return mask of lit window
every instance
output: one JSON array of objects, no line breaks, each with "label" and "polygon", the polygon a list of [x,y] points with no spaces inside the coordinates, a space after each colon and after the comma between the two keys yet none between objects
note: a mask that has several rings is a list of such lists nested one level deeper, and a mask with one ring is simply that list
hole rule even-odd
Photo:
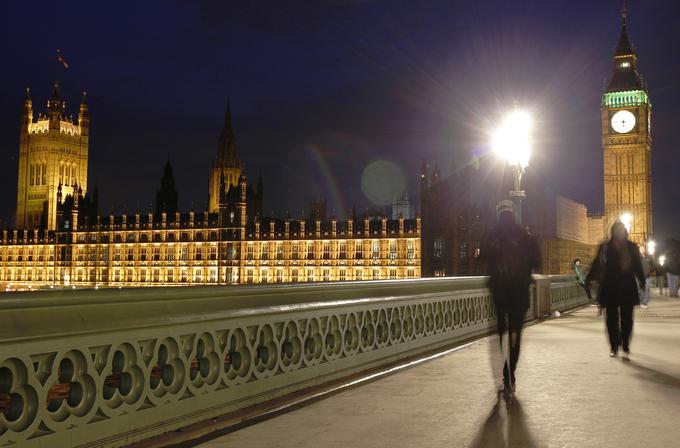
[{"label": "lit window", "polygon": [[433,256],[436,258],[441,258],[443,254],[443,251],[444,243],[442,239],[436,239],[434,242],[433,252]]},{"label": "lit window", "polygon": [[630,67],[630,62],[626,61],[624,63],[623,61],[620,65],[621,68],[626,68]]}]

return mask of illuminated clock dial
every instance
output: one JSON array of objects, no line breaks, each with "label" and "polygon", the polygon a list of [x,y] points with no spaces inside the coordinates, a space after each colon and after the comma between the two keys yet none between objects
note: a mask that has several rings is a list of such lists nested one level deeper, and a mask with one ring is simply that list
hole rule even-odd
[{"label": "illuminated clock dial", "polygon": [[627,110],[620,110],[613,115],[611,119],[611,125],[614,131],[618,133],[625,133],[629,132],[634,128],[636,121],[634,114]]}]

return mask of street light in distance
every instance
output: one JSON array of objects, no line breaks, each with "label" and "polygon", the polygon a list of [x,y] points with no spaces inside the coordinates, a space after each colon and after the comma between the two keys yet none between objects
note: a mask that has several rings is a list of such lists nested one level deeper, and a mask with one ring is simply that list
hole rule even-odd
[{"label": "street light in distance", "polygon": [[646,244],[647,254],[647,255],[652,256],[655,254],[656,246],[656,242],[653,240],[648,240]]},{"label": "street light in distance", "polygon": [[509,192],[510,197],[514,204],[515,212],[515,216],[518,224],[522,225],[522,216],[521,207],[522,199],[526,196],[525,191],[521,189],[521,184],[522,176],[530,161],[532,150],[531,131],[533,127],[533,121],[531,115],[527,112],[521,109],[515,109],[504,118],[499,128],[493,133],[492,146],[495,153],[514,169],[514,189]]},{"label": "street light in distance", "polygon": [[619,220],[623,223],[625,228],[627,232],[630,233],[631,231],[633,220],[633,216],[630,212],[626,212],[621,215],[620,214]]}]

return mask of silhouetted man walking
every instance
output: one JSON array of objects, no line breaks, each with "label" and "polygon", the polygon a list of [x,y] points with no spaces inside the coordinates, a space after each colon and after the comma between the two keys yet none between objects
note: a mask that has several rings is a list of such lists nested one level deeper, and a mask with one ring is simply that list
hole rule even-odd
[{"label": "silhouetted man walking", "polygon": [[480,250],[480,256],[487,266],[488,275],[490,276],[489,283],[497,313],[497,328],[502,349],[504,334],[508,333],[509,354],[503,368],[503,389],[509,393],[513,392],[515,387],[515,370],[519,356],[521,336],[526,311],[529,307],[529,289],[532,271],[539,268],[541,264],[540,249],[535,238],[515,222],[512,201],[505,200],[500,202],[497,208],[498,223],[483,239]]}]

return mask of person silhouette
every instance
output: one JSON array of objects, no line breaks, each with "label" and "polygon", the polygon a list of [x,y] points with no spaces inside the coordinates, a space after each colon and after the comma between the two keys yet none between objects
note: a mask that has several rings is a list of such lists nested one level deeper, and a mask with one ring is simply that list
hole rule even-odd
[{"label": "person silhouette", "polygon": [[505,342],[509,352],[504,362],[502,390],[512,393],[515,389],[515,373],[520,351],[521,335],[526,313],[529,308],[529,287],[532,280],[531,273],[541,266],[541,256],[537,239],[515,222],[512,201],[504,200],[497,205],[497,225],[484,236],[480,249],[480,260],[485,263],[489,277],[489,284],[497,314],[497,329],[502,350]]},{"label": "person silhouette", "polygon": [[633,307],[640,304],[638,288],[645,289],[646,280],[642,266],[641,255],[637,244],[628,240],[628,232],[624,224],[619,220],[612,225],[610,239],[599,247],[598,252],[586,279],[588,286],[594,279],[600,283],[597,297],[600,308],[604,308],[606,312],[606,325],[610,343],[610,357],[617,357],[620,345],[626,355],[630,353],[630,341],[633,328]]}]

